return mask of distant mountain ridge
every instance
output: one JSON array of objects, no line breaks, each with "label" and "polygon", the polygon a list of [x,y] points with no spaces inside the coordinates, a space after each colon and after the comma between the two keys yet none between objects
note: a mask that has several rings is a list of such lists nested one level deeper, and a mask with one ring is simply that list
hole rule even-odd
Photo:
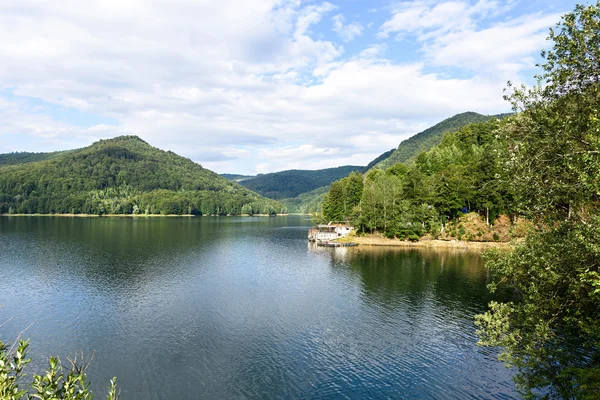
[{"label": "distant mountain ridge", "polygon": [[258,193],[268,198],[277,199],[293,198],[303,193],[309,192],[318,188],[329,185],[333,181],[343,178],[353,171],[363,171],[365,167],[359,166],[343,166],[339,167],[317,170],[288,170],[279,172],[260,175],[252,178],[239,181],[241,185]]},{"label": "distant mountain ridge", "polygon": [[8,160],[13,164],[0,166],[0,214],[25,213],[141,214],[194,214],[205,215],[272,214],[286,212],[280,203],[263,197],[206,169],[194,162],[169,151],[164,151],[151,146],[137,136],[122,136],[113,139],[101,140],[85,148],[63,152],[38,154],[39,161],[29,161],[37,157],[29,153],[23,157],[17,157],[13,154],[0,156],[0,160]]}]

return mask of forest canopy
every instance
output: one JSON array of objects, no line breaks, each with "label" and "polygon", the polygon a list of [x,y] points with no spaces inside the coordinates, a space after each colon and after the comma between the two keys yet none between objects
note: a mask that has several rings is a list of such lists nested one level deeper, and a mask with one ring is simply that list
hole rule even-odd
[{"label": "forest canopy", "polygon": [[124,136],[97,142],[87,148],[56,154],[50,158],[39,161],[0,166],[0,214],[65,213],[80,214],[184,214],[207,215],[272,214],[285,213],[285,207],[276,201],[265,198],[224,178],[181,156],[154,148],[136,136]]}]

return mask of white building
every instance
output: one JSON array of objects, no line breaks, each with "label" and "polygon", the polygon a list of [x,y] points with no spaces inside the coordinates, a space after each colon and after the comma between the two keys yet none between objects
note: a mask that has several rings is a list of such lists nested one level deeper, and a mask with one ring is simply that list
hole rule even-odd
[{"label": "white building", "polygon": [[326,225],[317,225],[317,227],[309,230],[308,235],[308,240],[315,242],[324,242],[338,239],[349,235],[354,229],[353,227],[346,224],[330,222]]}]

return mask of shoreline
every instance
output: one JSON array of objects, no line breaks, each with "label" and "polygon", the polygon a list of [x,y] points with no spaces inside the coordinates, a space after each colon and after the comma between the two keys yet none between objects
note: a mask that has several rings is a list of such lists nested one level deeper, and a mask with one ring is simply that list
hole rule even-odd
[{"label": "shoreline", "polygon": [[396,247],[436,248],[472,249],[479,250],[484,250],[491,248],[505,249],[507,250],[511,248],[511,243],[507,242],[483,242],[451,240],[444,240],[428,239],[412,242],[412,241],[396,239],[390,239],[378,236],[352,236],[348,241],[356,242],[359,246],[372,246],[377,247],[381,246]]},{"label": "shoreline", "polygon": [[124,218],[142,218],[165,217],[185,217],[189,218],[196,217],[200,218],[203,217],[276,217],[287,216],[290,214],[278,214],[274,215],[264,214],[255,214],[251,215],[247,214],[235,215],[205,215],[183,214],[105,214],[101,215],[93,214],[58,214],[60,213],[52,214],[43,214],[35,213],[33,214],[0,214],[0,217],[60,217],[83,218],[119,217]]}]

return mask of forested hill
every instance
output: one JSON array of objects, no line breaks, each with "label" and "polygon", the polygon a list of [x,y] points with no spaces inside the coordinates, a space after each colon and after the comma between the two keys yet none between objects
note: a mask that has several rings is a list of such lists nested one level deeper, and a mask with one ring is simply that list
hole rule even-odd
[{"label": "forested hill", "polygon": [[399,162],[404,163],[409,163],[415,160],[418,155],[423,152],[429,150],[440,143],[444,134],[456,131],[471,123],[485,122],[493,118],[502,118],[511,114],[502,114],[490,116],[483,115],[473,112],[467,112],[455,115],[401,142],[396,150],[389,156],[376,164],[377,168],[385,169]]},{"label": "forested hill", "polygon": [[[397,163],[385,170],[375,168],[363,175],[354,173],[343,179],[332,183],[322,205],[322,221],[339,220],[349,220],[359,229],[366,232],[378,231],[386,236],[404,238],[429,234],[436,238],[441,234],[440,229],[449,221],[453,221],[465,211],[475,211],[485,218],[488,224],[501,214],[514,214],[513,192],[508,184],[509,180],[502,167],[508,148],[506,138],[507,121],[495,118],[483,123],[471,124],[453,133],[445,135],[440,144],[420,154],[412,165]],[[469,232],[468,240],[480,240],[485,232]]]},{"label": "forested hill", "polygon": [[261,175],[239,182],[243,186],[257,192],[266,197],[277,199],[293,198],[299,195],[330,184],[330,183],[346,176],[353,171],[363,171],[365,167],[359,166],[341,166],[341,167],[317,170],[288,170],[280,172]]},{"label": "forested hill", "polygon": [[284,207],[279,203],[261,196],[208,170],[188,159],[153,147],[136,136],[123,136],[117,138],[99,141],[86,148],[60,153],[46,160],[0,166],[0,213],[66,213],[107,214],[195,214],[210,215],[267,213],[272,214],[284,212]]}]

